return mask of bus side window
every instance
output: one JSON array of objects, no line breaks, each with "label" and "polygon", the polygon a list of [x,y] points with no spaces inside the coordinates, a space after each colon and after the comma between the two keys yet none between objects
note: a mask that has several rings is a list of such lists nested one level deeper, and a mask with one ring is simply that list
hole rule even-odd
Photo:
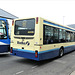
[{"label": "bus side window", "polygon": [[74,34],[74,42],[75,40],[75,32]]},{"label": "bus side window", "polygon": [[58,43],[59,41],[58,30],[58,28],[54,28],[54,43]]},{"label": "bus side window", "polygon": [[66,31],[66,42],[70,42],[71,40],[71,36],[69,31]]},{"label": "bus side window", "polygon": [[53,27],[44,25],[44,31],[43,36],[44,34],[43,38],[45,38],[43,40],[43,44],[49,44],[53,43]]},{"label": "bus side window", "polygon": [[71,42],[75,41],[74,40],[74,34],[75,33],[71,32]]},{"label": "bus side window", "polygon": [[49,26],[45,26],[44,24],[44,37],[43,35],[44,41],[43,39],[44,44],[49,44],[50,40],[50,27]]},{"label": "bus side window", "polygon": [[62,29],[59,29],[59,42],[62,42],[63,37],[62,36]]}]

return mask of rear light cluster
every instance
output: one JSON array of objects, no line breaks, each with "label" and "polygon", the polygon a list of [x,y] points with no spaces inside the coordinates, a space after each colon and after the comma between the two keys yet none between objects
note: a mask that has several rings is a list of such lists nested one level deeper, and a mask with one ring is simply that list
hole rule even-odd
[{"label": "rear light cluster", "polygon": [[13,51],[12,50],[12,46],[10,51],[12,54]]},{"label": "rear light cluster", "polygon": [[36,19],[36,24],[38,24],[38,16]]},{"label": "rear light cluster", "polygon": [[12,27],[14,24],[14,20],[12,20]]},{"label": "rear light cluster", "polygon": [[36,49],[35,54],[36,59],[38,56],[38,51]]}]

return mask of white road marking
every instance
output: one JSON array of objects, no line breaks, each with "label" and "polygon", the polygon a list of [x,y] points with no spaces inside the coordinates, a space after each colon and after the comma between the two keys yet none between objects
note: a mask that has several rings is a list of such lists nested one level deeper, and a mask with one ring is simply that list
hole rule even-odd
[{"label": "white road marking", "polygon": [[[15,74],[12,75],[17,75],[23,73],[25,71],[20,71]],[[36,68],[38,65],[34,66],[33,65],[32,69]]]},{"label": "white road marking", "polygon": [[75,71],[74,71],[69,75],[75,75]]},{"label": "white road marking", "polygon": [[65,64],[66,62],[67,61],[60,60],[56,60],[54,61],[60,63]]},{"label": "white road marking", "polygon": [[75,55],[71,55],[74,56],[75,56]]},{"label": "white road marking", "polygon": [[38,65],[34,66],[33,65],[32,69],[36,68],[37,66]]},{"label": "white road marking", "polygon": [[25,71],[19,71],[21,72],[17,72],[16,75],[20,74],[21,73]]}]

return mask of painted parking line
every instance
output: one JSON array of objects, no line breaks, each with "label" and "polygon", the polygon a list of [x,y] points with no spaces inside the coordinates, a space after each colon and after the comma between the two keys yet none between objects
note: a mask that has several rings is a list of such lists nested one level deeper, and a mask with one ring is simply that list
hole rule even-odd
[{"label": "painted parking line", "polygon": [[14,74],[12,75],[17,75],[23,73],[25,71],[20,71]]},{"label": "painted parking line", "polygon": [[71,55],[74,56],[75,56],[75,55]]},{"label": "painted parking line", "polygon": [[17,72],[16,75],[20,74],[21,73],[25,71],[19,71],[21,72]]},{"label": "painted parking line", "polygon": [[38,65],[36,65],[32,67],[32,69],[36,68]]},{"label": "painted parking line", "polygon": [[[23,73],[25,71],[21,70],[23,71],[20,71],[12,75],[17,75]],[[36,68],[38,65],[36,65],[32,67],[32,69]]]},{"label": "painted parking line", "polygon": [[75,71],[74,71],[69,75],[75,75]]},{"label": "painted parking line", "polygon": [[61,63],[61,64],[65,64],[66,62],[67,61],[59,60],[54,60],[54,62]]}]

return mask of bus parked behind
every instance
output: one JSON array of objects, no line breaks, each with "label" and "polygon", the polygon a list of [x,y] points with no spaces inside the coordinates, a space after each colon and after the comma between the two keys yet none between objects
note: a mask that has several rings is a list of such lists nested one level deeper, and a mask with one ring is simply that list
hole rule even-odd
[{"label": "bus parked behind", "polygon": [[0,18],[0,53],[7,52],[11,51],[10,50],[10,40],[8,30],[8,23],[6,19],[4,18]]}]

